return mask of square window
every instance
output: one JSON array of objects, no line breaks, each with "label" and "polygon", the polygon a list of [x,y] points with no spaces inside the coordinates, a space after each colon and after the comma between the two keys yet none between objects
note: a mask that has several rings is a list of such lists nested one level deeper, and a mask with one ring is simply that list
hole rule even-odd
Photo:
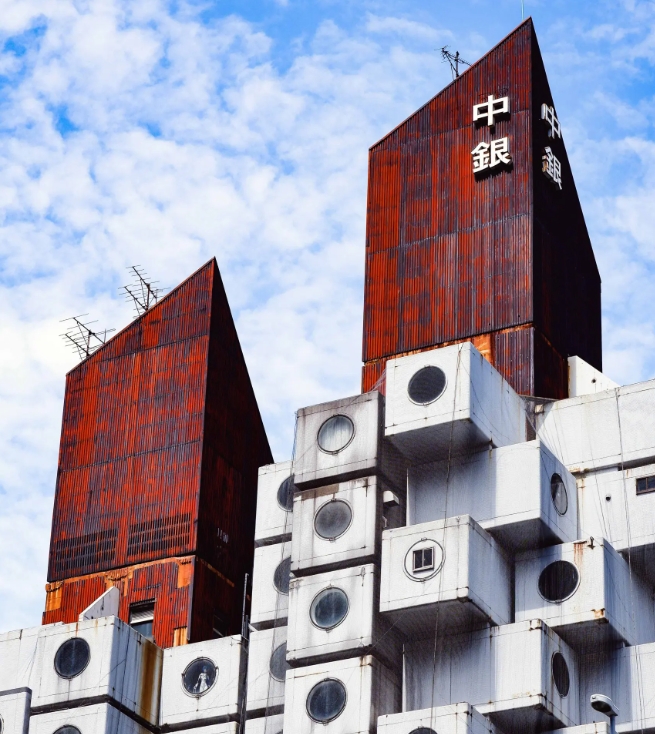
[{"label": "square window", "polygon": [[655,491],[655,475],[650,475],[652,476],[643,477],[636,479],[636,494],[642,494],[647,493]]},{"label": "square window", "polygon": [[434,549],[431,547],[414,550],[413,553],[413,572],[425,571],[434,569]]},{"label": "square window", "polygon": [[134,604],[130,606],[129,617],[129,625],[149,640],[153,641],[154,605],[154,601],[144,603]]}]

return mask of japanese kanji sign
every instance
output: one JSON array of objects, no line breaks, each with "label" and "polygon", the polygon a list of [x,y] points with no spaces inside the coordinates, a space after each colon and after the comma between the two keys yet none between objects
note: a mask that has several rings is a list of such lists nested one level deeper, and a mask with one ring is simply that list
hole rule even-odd
[{"label": "japanese kanji sign", "polygon": [[542,159],[542,170],[546,177],[559,186],[560,190],[562,189],[561,170],[561,163],[555,156],[551,148],[546,146]]},{"label": "japanese kanji sign", "polygon": [[494,99],[494,95],[489,95],[487,102],[474,105],[473,110],[473,122],[486,119],[488,127],[495,125],[495,116],[499,115],[508,114],[510,110],[509,103],[509,97],[505,97]]},{"label": "japanese kanji sign", "polygon": [[509,139],[505,137],[490,142],[492,143],[481,142],[471,151],[473,158],[473,167],[474,173],[479,173],[486,169],[490,169],[502,164],[511,164],[511,156],[509,153]]},{"label": "japanese kanji sign", "polygon": [[541,118],[549,128],[548,136],[552,138],[562,138],[560,124],[555,114],[554,108],[544,103],[541,106]]}]

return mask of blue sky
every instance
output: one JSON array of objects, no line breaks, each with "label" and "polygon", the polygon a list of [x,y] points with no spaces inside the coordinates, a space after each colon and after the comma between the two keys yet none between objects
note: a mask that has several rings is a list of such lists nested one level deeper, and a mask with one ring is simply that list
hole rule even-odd
[{"label": "blue sky", "polygon": [[[521,21],[521,0],[443,2],[306,0],[169,3],[157,0],[0,0],[0,466],[0,631],[38,623],[42,606],[65,373],[76,361],[61,339],[59,319],[86,312],[102,326],[122,328],[133,315],[117,289],[129,280],[125,267],[139,263],[163,285],[173,286],[215,254],[219,263],[277,461],[290,457],[295,409],[359,391],[367,148],[451,81],[437,49],[446,44],[474,62]],[[655,377],[655,313],[651,297],[655,260],[655,2],[526,1],[526,13],[533,17],[603,281],[605,372],[621,384]]]}]

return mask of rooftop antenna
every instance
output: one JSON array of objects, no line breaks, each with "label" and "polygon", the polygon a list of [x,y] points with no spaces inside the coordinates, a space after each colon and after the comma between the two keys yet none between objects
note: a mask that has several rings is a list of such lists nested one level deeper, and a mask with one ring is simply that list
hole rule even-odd
[{"label": "rooftop antenna", "polygon": [[524,0],[521,0],[522,19],[523,20],[525,19],[524,10]]},{"label": "rooftop antenna", "polygon": [[105,329],[102,331],[95,331],[90,328],[90,324],[98,323],[95,321],[84,322],[82,319],[89,314],[83,314],[62,320],[60,323],[71,322],[65,332],[60,335],[71,348],[78,353],[80,360],[86,359],[98,349],[106,343],[107,335],[116,330],[114,329]]},{"label": "rooftop antenna", "polygon": [[157,281],[149,281],[145,272],[139,264],[126,268],[131,273],[133,280],[132,284],[126,285],[119,290],[125,290],[127,301],[131,298],[134,304],[136,313],[136,318],[143,314],[156,304],[165,289],[159,288],[154,285]]},{"label": "rooftop antenna", "polygon": [[449,51],[447,46],[441,47],[441,53],[443,61],[447,61],[451,67],[451,71],[453,75],[453,79],[459,78],[459,65],[464,64],[471,67],[471,64],[460,57],[459,50],[454,54]]}]

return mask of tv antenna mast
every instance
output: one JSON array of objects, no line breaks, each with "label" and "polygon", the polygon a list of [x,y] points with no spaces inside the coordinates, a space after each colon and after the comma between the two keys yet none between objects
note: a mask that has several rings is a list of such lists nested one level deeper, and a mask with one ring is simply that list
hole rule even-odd
[{"label": "tv antenna mast", "polygon": [[67,344],[71,348],[78,353],[80,360],[86,359],[98,349],[106,343],[107,335],[116,330],[114,329],[105,329],[101,331],[95,331],[90,328],[91,324],[97,323],[96,321],[82,322],[83,317],[88,316],[88,314],[83,314],[62,320],[59,323],[72,322],[61,336]]},{"label": "tv antenna mast", "polygon": [[449,63],[454,80],[459,77],[459,65],[464,63],[467,67],[472,65],[460,57],[459,50],[454,54],[449,51],[447,45],[441,48],[442,61]]},{"label": "tv antenna mast", "polygon": [[145,272],[141,266],[137,265],[126,268],[131,274],[134,281],[130,284],[124,286],[120,289],[126,292],[126,300],[132,299],[134,303],[136,314],[136,318],[143,314],[156,304],[165,289],[157,288],[154,284],[159,281],[149,281]]}]

